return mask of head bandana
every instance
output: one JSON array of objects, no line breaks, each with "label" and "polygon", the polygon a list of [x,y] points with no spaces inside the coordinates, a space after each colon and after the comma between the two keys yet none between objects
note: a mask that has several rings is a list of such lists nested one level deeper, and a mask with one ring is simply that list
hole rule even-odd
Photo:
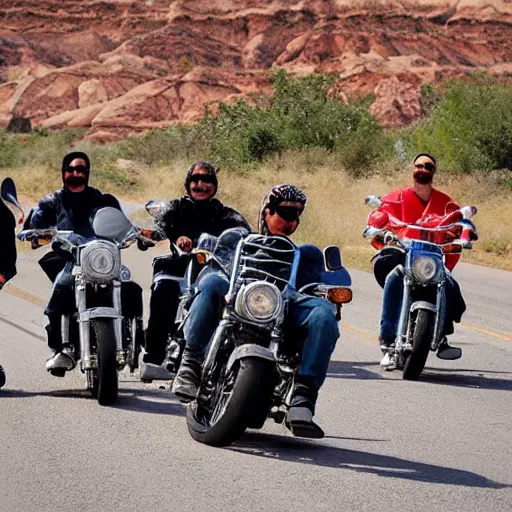
[{"label": "head bandana", "polygon": [[204,161],[195,161],[190,167],[187,172],[185,181],[184,185],[187,193],[190,197],[190,190],[191,178],[194,173],[197,169],[201,169],[207,172],[209,176],[213,176],[214,180],[215,191],[214,196],[217,192],[218,184],[216,175],[218,171],[218,169],[208,162]]},{"label": "head bandana", "polygon": [[265,219],[265,209],[269,208],[272,214],[275,212],[275,206],[287,201],[292,202],[299,202],[304,208],[307,202],[307,199],[303,191],[294,185],[288,184],[282,184],[273,187],[263,200],[260,207],[258,223],[259,229],[259,233],[267,235],[269,232]]}]

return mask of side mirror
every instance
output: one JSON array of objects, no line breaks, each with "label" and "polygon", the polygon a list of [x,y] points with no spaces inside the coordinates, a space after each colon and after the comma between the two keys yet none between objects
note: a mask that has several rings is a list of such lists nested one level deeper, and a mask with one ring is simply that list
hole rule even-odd
[{"label": "side mirror", "polygon": [[22,208],[18,201],[16,187],[14,181],[9,176],[2,181],[0,188],[0,196],[3,202],[7,207],[13,214],[16,220],[16,224],[22,224],[24,221],[24,213]]},{"label": "side mirror", "polygon": [[365,203],[373,208],[378,208],[382,203],[380,196],[374,195],[367,195],[365,199]]},{"label": "side mirror", "polygon": [[325,267],[330,271],[334,271],[339,270],[343,267],[341,254],[340,249],[336,246],[329,246],[324,249],[323,254],[324,252],[324,257]]},{"label": "side mirror", "polygon": [[153,217],[156,218],[162,216],[165,211],[166,205],[167,205],[166,201],[162,200],[150,200],[150,201],[146,203],[145,208],[148,213]]}]

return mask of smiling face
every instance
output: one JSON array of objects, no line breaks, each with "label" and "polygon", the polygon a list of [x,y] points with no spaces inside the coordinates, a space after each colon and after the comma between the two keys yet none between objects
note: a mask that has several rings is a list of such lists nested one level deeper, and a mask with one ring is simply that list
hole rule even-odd
[{"label": "smiling face", "polygon": [[289,236],[293,234],[299,225],[300,221],[299,219],[304,207],[301,203],[292,201],[285,201],[276,206],[274,212],[269,208],[265,208],[265,222],[271,234]]},{"label": "smiling face", "polygon": [[63,177],[65,186],[70,192],[79,193],[86,189],[87,183],[87,175],[88,171],[87,164],[83,158],[76,158],[70,162],[70,163],[64,171]]},{"label": "smiling face", "polygon": [[210,174],[205,170],[200,167],[195,169],[190,177],[190,196],[196,201],[205,201],[213,198],[216,192],[215,177]]}]

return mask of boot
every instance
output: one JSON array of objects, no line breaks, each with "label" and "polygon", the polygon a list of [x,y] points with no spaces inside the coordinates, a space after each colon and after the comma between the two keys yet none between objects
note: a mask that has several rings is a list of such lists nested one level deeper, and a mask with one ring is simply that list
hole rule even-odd
[{"label": "boot", "polygon": [[62,341],[61,324],[61,315],[48,315],[49,323],[45,328],[47,332],[48,341],[48,345],[52,352],[50,357],[46,361],[45,367],[53,376],[63,377],[66,371],[72,370],[76,365],[73,348],[67,345],[63,347]]},{"label": "boot", "polygon": [[314,383],[314,379],[310,377],[296,376],[294,388],[292,395],[290,407],[285,418],[285,425],[292,433],[295,437],[314,438],[324,438],[324,433],[320,426],[315,423],[313,419],[318,392],[315,388]]},{"label": "boot", "polygon": [[456,360],[462,357],[462,350],[461,348],[449,345],[446,336],[441,340],[437,353],[437,357],[444,360]]},{"label": "boot", "polygon": [[173,382],[171,390],[177,397],[186,401],[191,401],[195,399],[199,389],[199,385],[201,381],[201,364],[197,361],[188,359],[184,359]]}]

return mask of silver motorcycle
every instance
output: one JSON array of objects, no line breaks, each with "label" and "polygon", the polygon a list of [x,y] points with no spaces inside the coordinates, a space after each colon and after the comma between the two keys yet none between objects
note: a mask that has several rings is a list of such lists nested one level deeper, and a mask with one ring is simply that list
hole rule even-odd
[{"label": "silver motorcycle", "polygon": [[93,224],[97,239],[86,239],[70,231],[61,231],[54,229],[30,229],[22,231],[18,236],[22,241],[31,241],[34,248],[43,241],[50,241],[54,250],[71,260],[73,265],[72,273],[75,283],[76,314],[63,316],[62,323],[63,358],[67,360],[67,367],[50,371],[55,375],[64,376],[65,372],[74,368],[79,360],[80,369],[86,378],[86,387],[101,405],[110,405],[116,402],[118,395],[118,372],[129,364],[132,371],[136,366],[142,341],[137,334],[139,329],[134,318],[131,323],[123,315],[121,296],[122,284],[130,281],[131,275],[129,269],[121,263],[121,251],[137,241],[152,247],[153,242],[142,235],[120,210],[106,206],[96,213]]}]

